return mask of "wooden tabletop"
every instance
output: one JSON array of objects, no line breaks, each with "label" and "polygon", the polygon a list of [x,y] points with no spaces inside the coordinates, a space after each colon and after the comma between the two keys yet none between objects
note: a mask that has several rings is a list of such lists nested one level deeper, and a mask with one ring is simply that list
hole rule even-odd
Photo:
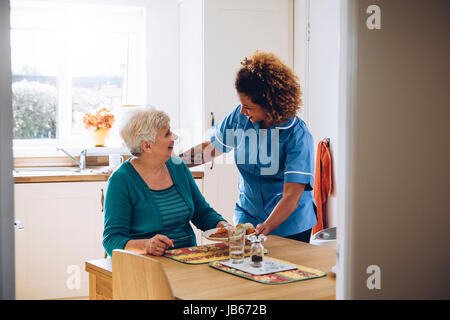
[{"label": "wooden tabletop", "polygon": [[[263,284],[220,271],[212,268],[207,264],[193,265],[183,263],[164,257],[151,257],[161,262],[170,282],[174,295],[180,299],[202,300],[206,299],[217,300],[273,300],[277,299],[284,300],[311,299],[335,299],[335,275],[331,271],[331,267],[336,264],[336,253],[334,249],[317,246],[285,238],[274,236],[269,236],[264,246],[270,251],[269,256],[323,271],[327,273],[325,277],[300,281],[291,283],[274,285]],[[106,278],[112,278],[112,259],[107,259],[86,261],[86,271],[99,273]]]}]

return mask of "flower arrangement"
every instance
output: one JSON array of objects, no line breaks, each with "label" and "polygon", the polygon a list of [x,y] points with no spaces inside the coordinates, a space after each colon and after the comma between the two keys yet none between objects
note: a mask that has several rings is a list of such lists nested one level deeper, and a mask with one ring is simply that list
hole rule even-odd
[{"label": "flower arrangement", "polygon": [[99,109],[92,113],[90,112],[85,113],[83,118],[83,122],[87,129],[93,129],[95,132],[101,129],[106,130],[110,129],[115,122],[114,115],[111,111],[104,107]]}]

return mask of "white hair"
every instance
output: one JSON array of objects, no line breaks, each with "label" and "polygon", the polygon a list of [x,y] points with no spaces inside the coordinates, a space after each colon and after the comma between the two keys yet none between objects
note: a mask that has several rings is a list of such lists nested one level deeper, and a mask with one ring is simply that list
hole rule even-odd
[{"label": "white hair", "polygon": [[157,110],[151,106],[144,107],[136,107],[126,112],[121,119],[119,132],[127,147],[132,155],[138,157],[143,153],[140,145],[142,141],[150,141],[154,143],[156,142],[156,137],[159,130],[165,127],[169,126],[170,118],[165,112]]}]

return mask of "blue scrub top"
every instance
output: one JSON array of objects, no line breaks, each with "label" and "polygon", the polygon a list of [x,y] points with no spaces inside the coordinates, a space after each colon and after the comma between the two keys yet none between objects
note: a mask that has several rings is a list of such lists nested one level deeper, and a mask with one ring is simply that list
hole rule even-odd
[{"label": "blue scrub top", "polygon": [[313,139],[305,124],[299,117],[291,118],[285,123],[281,125],[274,125],[266,129],[260,129],[260,123],[253,123],[245,116],[240,113],[241,105],[239,105],[211,130],[211,141],[215,148],[223,152],[235,151],[234,159],[240,173],[239,182],[239,194],[235,209],[234,224],[250,222],[255,226],[265,221],[282,197],[284,182],[290,182],[301,183],[306,185],[296,210],[281,224],[269,234],[281,236],[290,236],[312,228],[316,223],[316,207],[313,195],[314,177],[314,170]]}]

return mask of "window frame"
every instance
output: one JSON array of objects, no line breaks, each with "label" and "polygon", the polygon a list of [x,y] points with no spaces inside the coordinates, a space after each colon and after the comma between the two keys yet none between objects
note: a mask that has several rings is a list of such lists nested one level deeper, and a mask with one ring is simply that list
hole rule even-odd
[{"label": "window frame", "polygon": [[[112,3],[101,1],[62,1],[52,0],[48,1],[11,0],[11,16],[16,12],[35,15],[36,8],[43,10],[55,8],[61,12],[69,10],[74,6],[80,10],[91,12],[99,8],[103,9],[112,15],[116,14],[124,17],[139,14],[141,19],[128,17],[127,23],[122,21],[100,29],[111,34],[125,32],[129,34],[134,33],[136,49],[134,52],[135,56],[131,61],[128,70],[133,74],[128,77],[127,87],[122,100],[122,104],[145,104],[147,92],[147,79],[146,50],[148,33],[146,17],[148,7],[141,1],[132,1],[120,0]],[[76,153],[83,149],[91,143],[88,136],[88,132],[81,134],[72,134],[72,77],[68,63],[61,63],[56,76],[64,85],[58,87],[58,137],[54,139],[13,139],[13,145],[14,157],[50,156],[61,155],[55,147],[64,147]],[[43,26],[38,17],[34,19],[22,19],[22,21],[15,21],[11,18],[11,30],[30,30],[35,29],[54,30],[54,26]],[[121,150],[123,154],[128,154],[127,150],[120,143],[119,134],[112,129],[113,139],[112,149]],[[64,60],[67,62],[70,56],[66,51]],[[101,154],[105,152],[106,147],[99,153]],[[129,22],[133,20],[134,24]]]}]

